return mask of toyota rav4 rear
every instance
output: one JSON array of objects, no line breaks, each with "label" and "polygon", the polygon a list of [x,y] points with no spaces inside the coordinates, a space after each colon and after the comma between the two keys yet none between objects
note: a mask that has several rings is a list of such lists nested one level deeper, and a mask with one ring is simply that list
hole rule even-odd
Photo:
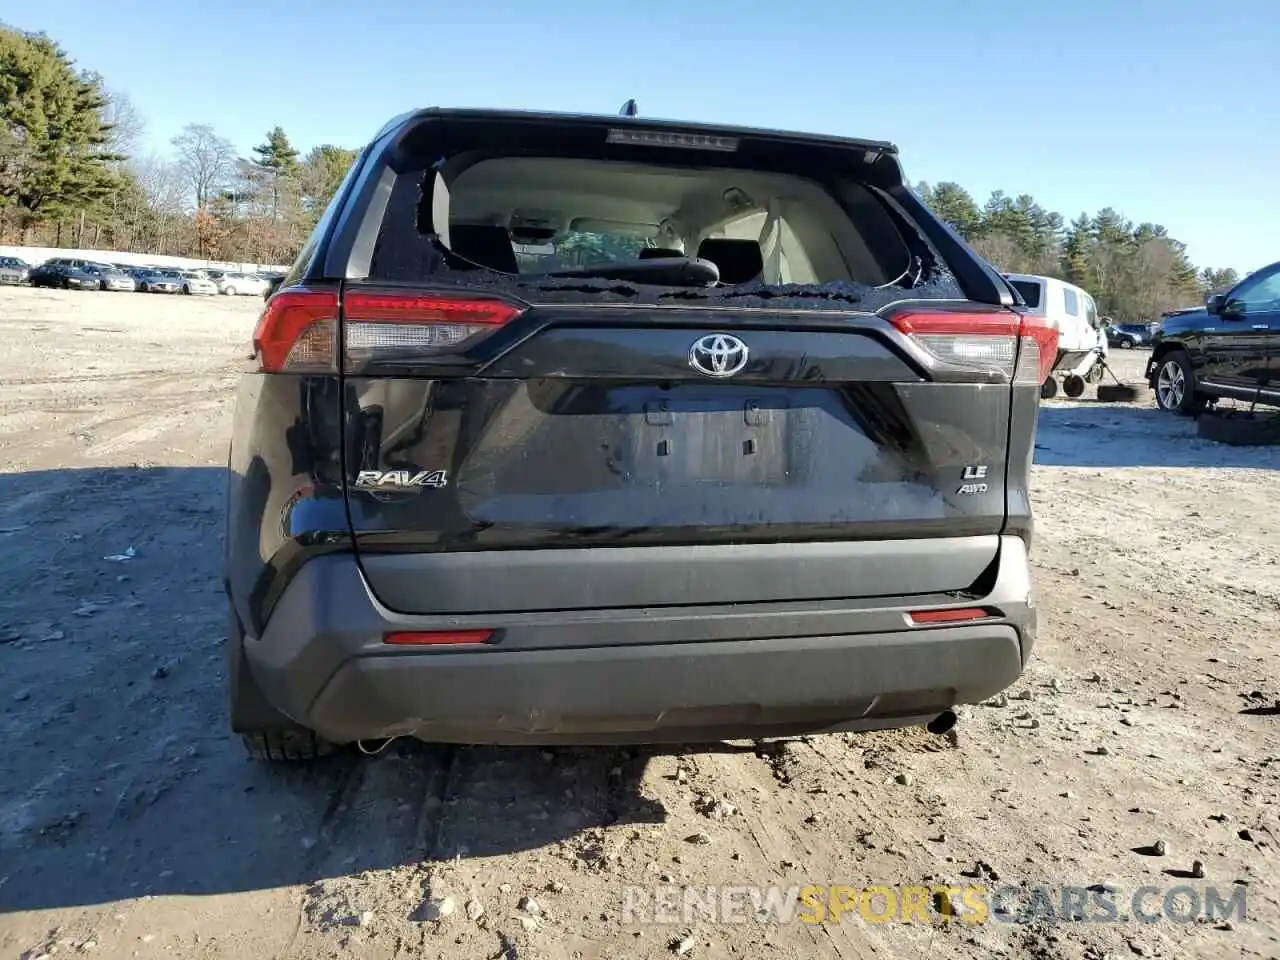
[{"label": "toyota rav4 rear", "polygon": [[1020,676],[1035,638],[1028,557],[1032,528],[1028,483],[1041,383],[1056,352],[1056,332],[1017,312],[1018,295],[908,190],[892,143],[627,118],[431,109],[393,120],[362,153],[287,277],[265,306],[239,394],[230,458],[227,546],[232,724],[258,757],[301,760],[339,744],[404,736],[463,743],[608,743],[760,737],[949,721],[952,706],[988,698]]}]

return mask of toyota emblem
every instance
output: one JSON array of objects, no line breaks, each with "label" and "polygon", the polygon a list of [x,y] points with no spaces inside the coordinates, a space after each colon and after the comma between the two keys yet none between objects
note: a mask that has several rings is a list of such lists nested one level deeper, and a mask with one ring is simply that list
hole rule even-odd
[{"label": "toyota emblem", "polygon": [[695,341],[690,350],[689,359],[690,366],[695,370],[707,376],[718,378],[726,378],[735,375],[746,366],[748,358],[748,347],[742,340],[734,336],[725,334],[711,334],[702,337]]}]

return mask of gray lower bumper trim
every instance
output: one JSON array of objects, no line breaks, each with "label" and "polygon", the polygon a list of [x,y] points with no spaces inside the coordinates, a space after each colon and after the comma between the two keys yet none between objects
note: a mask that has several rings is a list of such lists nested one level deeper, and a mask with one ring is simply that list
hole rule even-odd
[{"label": "gray lower bumper trim", "polygon": [[366,657],[346,662],[310,709],[306,721],[325,736],[339,741],[405,734],[441,741],[496,742],[633,733],[640,739],[667,729],[751,731],[807,721],[818,728],[863,719],[887,703],[893,712],[936,713],[960,701],[970,702],[987,698],[1012,683],[1022,671],[1018,635],[1010,625],[886,634],[562,650],[501,654],[459,654],[440,657]]},{"label": "gray lower bumper trim", "polygon": [[[794,731],[936,713],[951,706],[986,699],[1020,675],[1034,641],[1036,623],[1025,544],[1017,537],[1002,537],[995,585],[985,597],[963,603],[991,610],[992,620],[952,627],[912,627],[905,612],[925,606],[956,606],[961,601],[943,596],[616,610],[576,610],[527,614],[409,616],[389,611],[376,600],[351,555],[322,556],[305,565],[283,594],[262,638],[245,637],[245,652],[255,680],[276,709],[334,740],[370,739],[402,733],[443,741],[484,742],[635,740],[706,732],[718,739],[776,728]],[[387,631],[465,629],[493,629],[494,643],[482,649],[392,647],[382,641]]]}]

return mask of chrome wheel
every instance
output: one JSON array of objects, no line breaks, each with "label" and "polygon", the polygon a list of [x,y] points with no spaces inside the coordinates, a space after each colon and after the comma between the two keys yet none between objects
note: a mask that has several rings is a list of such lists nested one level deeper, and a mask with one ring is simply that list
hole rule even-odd
[{"label": "chrome wheel", "polygon": [[1181,408],[1186,390],[1186,378],[1181,365],[1178,361],[1170,359],[1161,366],[1157,379],[1156,391],[1161,408],[1168,410],[1176,410]]}]

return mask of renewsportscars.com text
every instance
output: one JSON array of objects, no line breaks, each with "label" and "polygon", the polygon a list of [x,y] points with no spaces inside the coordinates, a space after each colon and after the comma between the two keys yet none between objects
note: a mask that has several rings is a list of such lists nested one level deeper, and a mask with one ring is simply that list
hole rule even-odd
[{"label": "renewsportscars.com text", "polygon": [[733,924],[737,923],[816,924],[850,922],[940,924],[1024,923],[1039,920],[1091,923],[1177,923],[1243,921],[1246,916],[1246,887],[1141,886],[1129,891],[1102,884],[987,887],[933,884],[888,886],[812,885],[777,886],[730,885],[697,887],[629,885],[622,890],[622,922],[682,925],[703,922]]}]

